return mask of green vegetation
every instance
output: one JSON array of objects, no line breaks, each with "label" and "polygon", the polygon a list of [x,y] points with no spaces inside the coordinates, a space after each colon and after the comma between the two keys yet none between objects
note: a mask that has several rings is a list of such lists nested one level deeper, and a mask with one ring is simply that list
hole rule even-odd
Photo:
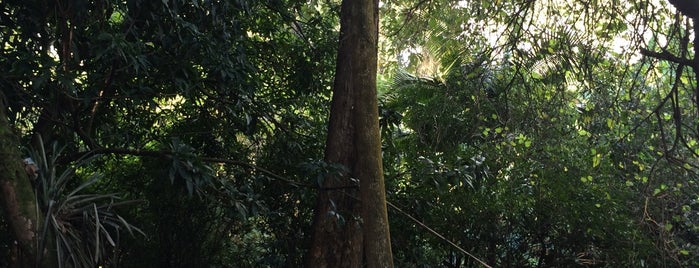
[{"label": "green vegetation", "polygon": [[[699,72],[698,41],[699,2],[672,0],[595,1],[468,1],[416,0],[360,1],[306,0],[264,1],[242,0],[87,0],[65,1],[3,0],[0,4],[0,228],[0,267],[300,267],[373,266],[391,256],[395,267],[699,267]],[[381,238],[386,206],[390,233],[390,248]],[[378,34],[372,29],[372,4],[377,4],[380,16]],[[39,170],[35,173],[21,161],[30,156]],[[366,181],[385,182],[385,205],[378,186]],[[378,162],[379,144],[375,132],[380,132],[382,167]],[[360,13],[341,10],[352,2]]]}]

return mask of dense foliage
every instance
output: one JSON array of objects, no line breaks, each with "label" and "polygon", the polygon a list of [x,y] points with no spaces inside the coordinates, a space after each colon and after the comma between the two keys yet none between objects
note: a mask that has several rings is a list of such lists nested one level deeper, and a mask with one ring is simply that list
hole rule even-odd
[{"label": "dense foliage", "polygon": [[[381,33],[379,69],[379,108],[388,201],[398,209],[388,207],[395,266],[400,267],[474,267],[480,264],[465,251],[494,267],[699,267],[699,117],[693,22],[664,1],[489,1],[381,0]],[[330,174],[341,172],[344,167],[322,162],[339,30],[339,1],[82,0],[74,1],[3,0],[0,4],[0,86],[9,121],[22,144],[24,154],[39,163],[40,171],[35,186],[37,206],[48,221],[43,244],[66,268],[103,265],[111,267],[301,267],[307,250],[317,186]],[[0,218],[0,268],[17,254],[7,230],[7,217]],[[353,217],[334,210],[333,217]]]}]

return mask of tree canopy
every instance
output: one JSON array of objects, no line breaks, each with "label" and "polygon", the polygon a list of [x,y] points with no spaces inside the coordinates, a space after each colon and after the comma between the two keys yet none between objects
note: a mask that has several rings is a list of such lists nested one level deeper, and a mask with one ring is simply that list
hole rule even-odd
[{"label": "tree canopy", "polygon": [[[0,267],[31,265],[50,267],[304,267],[318,245],[315,221],[325,221],[327,230],[354,230],[337,237],[361,235],[379,216],[356,209],[360,205],[387,209],[392,259],[396,267],[699,267],[699,67],[696,1],[669,0],[593,1],[562,0],[519,1],[382,0],[361,2],[376,5],[379,13],[377,41],[358,15],[343,9],[350,1],[316,0],[162,0],[85,0],[65,1],[3,0],[0,4],[0,198]],[[348,86],[346,114],[367,114],[348,126],[350,135],[333,147],[331,104],[343,85]],[[380,152],[386,204],[361,203],[374,197],[363,194],[363,183],[382,176],[363,165]],[[376,57],[344,58],[343,41],[357,50],[377,51]],[[377,116],[381,143],[357,142],[358,136],[370,136],[373,116]],[[356,154],[347,159],[327,157],[331,148],[344,148]],[[355,92],[376,85],[379,96]],[[369,79],[351,75],[358,68],[371,73]],[[340,28],[345,19],[358,28]],[[341,249],[349,245],[332,244],[326,248]],[[366,151],[355,144],[371,144]]]}]

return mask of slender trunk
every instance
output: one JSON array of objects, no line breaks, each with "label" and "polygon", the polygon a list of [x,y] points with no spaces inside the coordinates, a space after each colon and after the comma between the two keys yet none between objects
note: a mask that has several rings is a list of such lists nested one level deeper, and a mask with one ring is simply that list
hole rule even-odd
[{"label": "slender trunk", "polygon": [[378,0],[343,0],[341,9],[341,29],[333,96],[325,155],[326,162],[340,164],[347,168],[347,173],[342,176],[326,178],[319,193],[314,220],[312,244],[307,257],[308,267],[360,267],[366,264],[369,267],[392,267],[392,260],[381,155],[381,147],[376,90],[377,53],[378,33]]},{"label": "slender trunk", "polygon": [[36,252],[39,236],[40,217],[37,213],[36,201],[31,183],[22,165],[19,143],[10,126],[5,113],[5,108],[0,99],[0,201],[5,216],[18,247],[18,258],[17,262],[19,267],[35,267],[37,255]]},{"label": "slender trunk", "polygon": [[[699,18],[692,18],[692,22],[694,33],[694,45],[693,43],[694,57],[692,62],[693,64],[692,66],[695,76],[696,83],[694,99],[695,103],[695,108],[697,112],[697,115],[699,115],[699,53],[699,33],[698,29],[699,25]],[[698,122],[695,129],[698,137],[694,137],[699,139],[699,124]]]}]

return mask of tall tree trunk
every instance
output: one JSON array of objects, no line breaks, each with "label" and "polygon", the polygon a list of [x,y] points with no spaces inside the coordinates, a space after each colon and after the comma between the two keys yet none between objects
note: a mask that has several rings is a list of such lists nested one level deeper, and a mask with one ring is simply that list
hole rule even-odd
[{"label": "tall tree trunk", "polygon": [[378,41],[378,0],[343,0],[341,8],[341,30],[334,87],[325,156],[326,162],[341,164],[347,169],[343,176],[326,178],[320,191],[316,207],[312,233],[312,244],[307,257],[308,267],[360,267],[366,264],[369,267],[393,267],[392,260],[381,155],[381,144],[378,120],[378,108],[376,92],[376,81]]},{"label": "tall tree trunk", "polygon": [[39,234],[40,217],[37,213],[37,208],[34,193],[30,182],[28,176],[23,167],[18,140],[11,128],[7,119],[2,99],[0,99],[0,201],[4,214],[15,239],[19,250],[17,264],[20,267],[35,267],[36,263]]}]

